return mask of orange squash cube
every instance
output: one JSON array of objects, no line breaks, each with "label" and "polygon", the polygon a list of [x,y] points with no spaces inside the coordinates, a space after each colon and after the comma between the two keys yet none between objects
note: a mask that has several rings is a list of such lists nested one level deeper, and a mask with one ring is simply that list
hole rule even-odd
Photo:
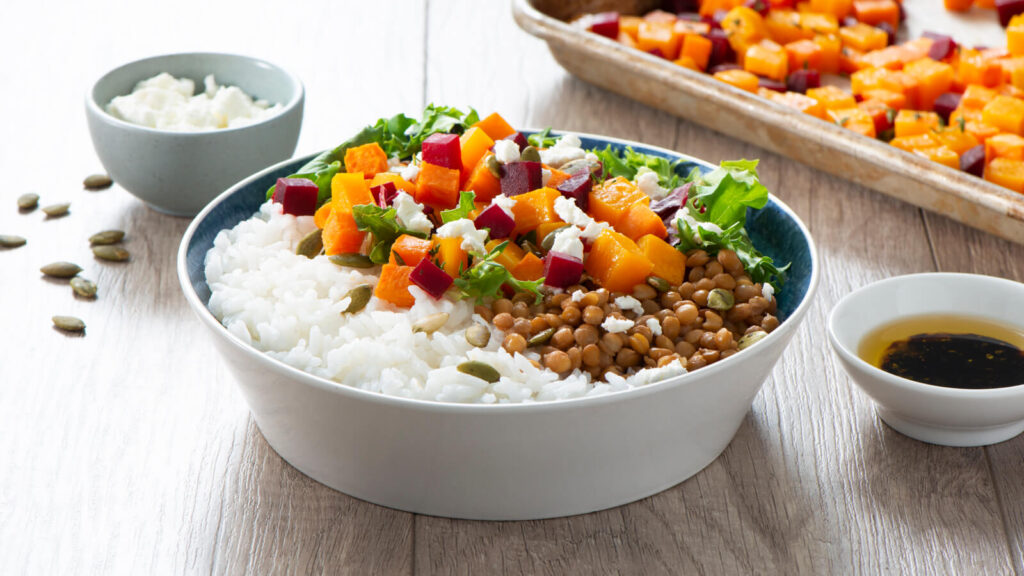
[{"label": "orange squash cube", "polygon": [[389,256],[389,262],[414,267],[424,258],[428,257],[430,251],[432,247],[432,242],[426,239],[420,238],[406,234],[402,234],[393,242],[391,252]]},{"label": "orange squash cube", "polygon": [[672,23],[650,22],[645,21],[640,23],[637,36],[637,47],[641,50],[647,52],[654,50],[660,51],[662,57],[671,60],[675,60],[679,54],[682,36],[676,32]]},{"label": "orange squash cube", "polygon": [[982,118],[983,122],[1003,131],[1019,135],[1024,135],[1024,101],[1006,95],[998,95],[984,106]]},{"label": "orange squash cube", "polygon": [[544,261],[542,260],[532,252],[526,252],[519,262],[514,265],[510,270],[511,275],[520,281],[536,281],[543,277],[544,271]]},{"label": "orange squash cube", "polygon": [[997,87],[1002,81],[1002,69],[995,60],[987,58],[980,52],[973,49],[961,48],[958,59],[957,74],[958,80],[965,86],[976,84],[988,87]]},{"label": "orange squash cube", "polygon": [[335,211],[346,211],[351,212],[351,207],[359,205],[374,204],[374,199],[367,182],[364,178],[362,173],[338,173],[331,180],[332,202]]},{"label": "orange squash cube", "polygon": [[447,274],[453,278],[459,277],[460,273],[468,267],[468,253],[461,248],[462,238],[457,237],[451,238],[444,238],[435,236],[432,240],[433,246],[436,250],[436,257],[441,267]]},{"label": "orange squash cube", "polygon": [[963,130],[959,125],[950,125],[933,133],[935,137],[939,142],[960,155],[973,148],[979,144],[978,138],[966,131],[966,126]]},{"label": "orange squash cube", "polygon": [[808,9],[812,12],[829,14],[838,19],[842,19],[851,14],[853,10],[853,0],[810,0]]},{"label": "orange squash cube", "polygon": [[695,34],[689,34],[684,36],[682,41],[681,56],[691,58],[692,60],[700,70],[706,70],[712,49],[712,42],[708,38]]},{"label": "orange squash cube", "polygon": [[409,291],[409,287],[413,285],[409,277],[414,267],[388,263],[383,266],[377,283],[374,289],[374,296],[382,300],[403,308],[411,308],[415,303],[415,299]]},{"label": "orange squash cube", "polygon": [[959,12],[968,11],[973,4],[973,0],[944,0],[944,6],[947,11],[952,11]]},{"label": "orange squash cube", "polygon": [[780,104],[787,107],[792,108],[824,120],[829,120],[825,107],[818,101],[806,95],[795,92],[778,92],[766,89],[762,89],[757,93],[764,98]]},{"label": "orange squash cube", "polygon": [[341,210],[332,210],[327,214],[322,233],[325,254],[332,255],[346,253],[360,253],[365,239],[366,233],[358,230],[351,209]]},{"label": "orange squash cube", "polygon": [[[513,242],[508,242],[505,247],[494,257],[494,261],[511,271],[518,262],[522,259],[525,254],[524,250],[518,245]],[[488,242],[485,246],[488,253],[489,253],[506,240],[501,239],[495,239]]]},{"label": "orange squash cube", "polygon": [[834,34],[828,35],[816,35],[812,40],[821,48],[820,67],[820,72],[828,74],[835,74],[839,73],[842,42],[838,35]]},{"label": "orange squash cube", "polygon": [[898,45],[890,46],[864,54],[860,59],[870,67],[878,67],[896,70],[902,69],[905,64],[905,57],[903,48]]},{"label": "orange squash cube", "polygon": [[363,173],[366,178],[371,178],[378,173],[387,171],[388,167],[388,159],[386,154],[377,142],[370,142],[372,143],[350,148],[345,152],[344,163],[346,172],[353,173],[357,172]]},{"label": "orange squash cube", "polygon": [[941,120],[937,113],[909,110],[900,110],[896,116],[894,126],[896,137],[911,136],[921,134],[928,133],[934,130],[938,130],[941,124]]},{"label": "orange squash cube", "polygon": [[917,149],[913,150],[913,153],[924,157],[934,162],[959,170],[959,155],[954,151],[943,145],[931,148]]},{"label": "orange squash cube", "polygon": [[894,0],[854,0],[853,5],[853,11],[855,16],[859,21],[873,26],[877,26],[884,22],[889,24],[893,30],[899,30],[899,4]]},{"label": "orange squash cube", "polygon": [[333,203],[328,201],[323,204],[320,208],[318,208],[314,215],[314,223],[318,228],[323,229],[333,209]]},{"label": "orange squash cube", "polygon": [[929,58],[924,58],[907,64],[903,69],[904,73],[918,80],[919,86],[917,106],[923,110],[932,110],[935,99],[942,94],[950,91],[954,77],[954,70],[951,65],[943,62],[938,62]]},{"label": "orange squash cube", "polygon": [[881,89],[902,94],[906,99],[908,108],[916,108],[920,90],[920,82],[915,78],[901,71],[896,71],[883,68],[868,68],[851,73],[851,91],[856,95],[862,95],[869,90]]},{"label": "orange squash cube", "polygon": [[1008,158],[996,158],[985,165],[984,178],[989,181],[1020,193],[1024,193],[1024,160],[1016,160]]},{"label": "orange squash cube", "polygon": [[[649,205],[650,197],[640,190],[631,182],[620,176],[606,181],[600,185],[594,187],[589,196],[589,213],[595,220],[607,222],[617,229],[629,208],[638,203]],[[522,196],[516,196],[517,201],[513,208],[519,204],[518,200]]]},{"label": "orange squash cube", "polygon": [[1011,55],[1016,56],[1024,56],[1024,15],[1019,14],[1012,17],[1006,29],[1006,34],[1007,48]]},{"label": "orange squash cube", "polygon": [[584,264],[584,270],[602,286],[612,292],[630,292],[634,286],[644,282],[653,269],[653,264],[641,251],[634,241],[626,236],[610,229],[605,229],[594,241]]},{"label": "orange squash cube", "polygon": [[855,107],[853,108],[838,110],[828,110],[827,112],[831,120],[837,124],[845,128],[874,139],[876,136],[874,119],[871,116],[861,109]]},{"label": "orange squash cube", "polygon": [[784,82],[788,74],[788,55],[785,49],[775,42],[766,39],[748,48],[744,60],[744,69],[754,74]]},{"label": "orange squash cube", "polygon": [[804,69],[820,70],[821,64],[821,55],[822,51],[820,46],[812,40],[808,39],[803,39],[793,42],[787,43],[784,47],[788,56],[788,66],[790,71],[794,71]]},{"label": "orange squash cube", "polygon": [[725,70],[714,73],[713,77],[718,80],[724,82],[747,92],[756,93],[759,85],[757,76],[752,73],[745,70],[735,69]]},{"label": "orange squash cube", "polygon": [[681,56],[673,62],[681,67],[693,70],[699,72],[703,71],[691,57],[687,56]]},{"label": "orange squash cube", "polygon": [[500,184],[500,180],[494,176],[486,166],[487,157],[494,154],[487,152],[477,163],[462,186],[464,190],[475,192],[475,201],[488,202],[495,196],[501,193]]},{"label": "orange squash cube", "polygon": [[393,183],[398,190],[404,191],[411,195],[415,196],[415,192],[416,188],[414,184],[401,177],[401,175],[389,172],[382,172],[377,174],[370,180],[369,185],[370,188],[389,182]]},{"label": "orange squash cube", "polygon": [[834,110],[856,108],[856,101],[851,94],[835,86],[827,85],[816,88],[807,89],[807,96],[819,102],[825,109]]},{"label": "orange squash cube", "polygon": [[767,30],[762,16],[751,8],[744,6],[737,6],[729,11],[721,23],[722,28],[728,36],[730,43],[737,55],[745,54],[747,48],[767,37]]},{"label": "orange squash cube", "polygon": [[865,101],[870,100],[878,101],[883,103],[890,108],[894,110],[900,110],[906,108],[906,96],[901,93],[878,89],[865,90],[861,95]]},{"label": "orange squash cube", "polygon": [[961,97],[960,106],[972,109],[981,110],[999,94],[996,90],[975,84],[966,87]]},{"label": "orange squash cube", "polygon": [[677,287],[684,282],[686,256],[658,236],[648,235],[640,238],[637,244],[641,252],[653,265],[652,274],[666,280],[673,287]]},{"label": "orange squash cube", "polygon": [[646,235],[652,235],[662,238],[666,237],[667,230],[662,218],[655,213],[646,203],[636,203],[628,208],[615,228],[635,241]]},{"label": "orange squash cube", "polygon": [[555,189],[544,187],[528,193],[517,195],[512,210],[515,222],[514,234],[523,234],[536,229],[543,223],[560,221],[554,209],[555,200],[562,195]]},{"label": "orange squash cube", "polygon": [[480,127],[472,127],[460,137],[461,159],[463,169],[461,176],[463,181],[467,180],[471,174],[472,170],[494,144],[494,140]]},{"label": "orange squash cube", "polygon": [[910,152],[917,150],[937,147],[940,144],[933,134],[929,133],[924,133],[911,136],[895,137],[889,144],[895,147]]},{"label": "orange squash cube", "polygon": [[769,38],[780,44],[786,44],[814,38],[814,32],[801,26],[801,14],[791,10],[770,10],[764,20],[764,24]]},{"label": "orange squash cube", "polygon": [[837,18],[830,14],[802,11],[800,14],[800,27],[815,34],[827,35],[838,34],[839,26]]},{"label": "orange squash cube", "polygon": [[416,180],[416,191],[415,198],[417,202],[430,206],[436,209],[451,209],[458,203],[461,175],[461,171],[423,162]]},{"label": "orange squash cube", "polygon": [[624,33],[630,37],[634,41],[636,40],[640,23],[644,22],[641,17],[624,15],[620,16],[619,25],[620,34]]},{"label": "orange squash cube", "polygon": [[1007,158],[1015,160],[1024,160],[1024,138],[1014,134],[1004,133],[989,137],[985,142],[985,154],[986,164],[997,158]]},{"label": "orange squash cube", "polygon": [[844,46],[853,48],[861,52],[867,52],[884,48],[888,45],[888,36],[886,32],[870,25],[859,22],[852,26],[846,26],[839,29],[839,34]]},{"label": "orange squash cube", "polygon": [[491,114],[471,126],[480,128],[493,140],[499,140],[516,132],[516,130],[499,114],[495,112]]}]

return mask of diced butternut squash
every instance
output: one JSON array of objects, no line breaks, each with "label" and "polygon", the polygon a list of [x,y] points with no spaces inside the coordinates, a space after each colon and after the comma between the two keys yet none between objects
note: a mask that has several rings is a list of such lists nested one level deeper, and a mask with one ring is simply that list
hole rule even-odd
[{"label": "diced butternut squash", "polygon": [[374,204],[374,198],[362,173],[338,173],[331,180],[332,202],[335,212],[345,211],[351,213],[351,207],[359,205]]},{"label": "diced butternut squash", "polygon": [[1009,96],[999,95],[994,98],[984,106],[982,118],[983,122],[1003,131],[1019,135],[1024,135],[1024,101]]},{"label": "diced butternut squash", "polygon": [[814,38],[814,32],[801,26],[801,14],[791,10],[770,10],[768,14],[764,19],[764,24],[767,31],[767,36],[776,42],[782,44],[787,44],[803,40],[808,40]]},{"label": "diced butternut squash", "polygon": [[818,101],[806,95],[795,92],[778,92],[766,89],[762,89],[757,93],[761,96],[772,101],[822,119],[829,120],[825,107]]},{"label": "diced butternut squash", "polygon": [[881,89],[902,94],[906,99],[908,108],[916,108],[920,90],[919,80],[901,71],[896,71],[883,68],[869,68],[854,72],[851,76],[851,91],[856,95],[862,95],[869,90]]},{"label": "diced butternut squash", "polygon": [[905,95],[901,93],[882,89],[874,89],[870,90],[865,90],[861,95],[864,100],[873,100],[881,102],[893,110],[900,110],[905,108],[907,104],[907,100]]},{"label": "diced butternut squash", "polygon": [[1007,48],[1011,55],[1016,56],[1024,56],[1024,15],[1019,14],[1012,17],[1006,30],[1006,34]]},{"label": "diced butternut squash", "polygon": [[468,253],[461,248],[462,239],[457,237],[451,238],[443,238],[435,236],[433,239],[433,246],[436,250],[436,257],[441,267],[447,274],[453,278],[457,278],[463,270],[467,268],[468,264]]},{"label": "diced butternut squash", "polygon": [[956,152],[943,145],[931,148],[917,149],[913,150],[913,153],[924,157],[932,161],[955,169],[959,169],[959,156]]},{"label": "diced butternut squash", "polygon": [[1015,160],[1024,160],[1024,138],[1014,134],[1005,133],[992,136],[985,141],[985,159],[987,164],[996,158],[1007,158]]},{"label": "diced butternut squash", "polygon": [[973,4],[973,0],[944,0],[944,6],[946,10],[951,11],[959,12],[968,11]]},{"label": "diced butternut squash", "polygon": [[704,0],[700,2],[699,12],[701,16],[714,16],[715,13],[721,10],[728,11],[743,4],[745,0]]},{"label": "diced butternut squash", "polygon": [[876,138],[875,125],[873,118],[860,108],[854,107],[854,108],[835,110],[828,110],[828,114],[832,121],[845,128],[871,138]]},{"label": "diced butternut squash", "polygon": [[663,58],[674,60],[679,56],[682,37],[674,28],[673,23],[655,22],[644,21],[640,23],[637,35],[637,47],[641,50],[647,52],[658,50]]},{"label": "diced butternut squash", "polygon": [[637,244],[642,253],[653,265],[652,274],[668,281],[670,285],[674,287],[682,284],[684,279],[686,258],[681,252],[659,237],[652,235],[648,235],[640,238]]},{"label": "diced butternut squash", "polygon": [[683,37],[681,52],[681,57],[690,57],[700,70],[706,70],[712,49],[712,43],[709,39],[697,34],[688,34]]},{"label": "diced butternut squash", "polygon": [[907,151],[912,152],[916,150],[932,148],[936,147],[940,144],[933,134],[929,133],[923,133],[910,136],[896,137],[889,143],[895,147]]},{"label": "diced butternut squash", "polygon": [[610,291],[617,292],[630,292],[635,285],[644,282],[653,269],[653,264],[641,251],[634,241],[618,232],[609,229],[602,232],[594,242],[584,265],[585,271],[602,286]]},{"label": "diced butternut squash", "polygon": [[942,94],[950,91],[954,77],[954,71],[952,66],[944,62],[938,62],[929,58],[924,58],[909,63],[903,68],[906,74],[918,80],[919,85],[917,105],[922,110],[932,110],[935,99]]},{"label": "diced butternut squash", "polygon": [[324,228],[332,210],[332,202],[326,202],[314,213],[314,221],[316,226],[321,229]]},{"label": "diced butternut squash", "polygon": [[870,116],[875,126],[876,135],[887,129],[892,127],[892,123],[891,118],[894,113],[893,109],[881,101],[875,100],[864,100],[857,103],[857,107],[862,110]]},{"label": "diced butternut squash", "polygon": [[930,132],[939,129],[941,122],[940,116],[933,112],[925,112],[909,110],[900,110],[896,115],[894,128],[896,137],[900,137],[911,136]]},{"label": "diced butternut squash", "polygon": [[462,177],[463,181],[467,180],[471,174],[472,168],[476,166],[494,144],[494,140],[480,127],[472,127],[460,137],[461,159],[463,168]]},{"label": "diced butternut squash", "polygon": [[1016,160],[1008,158],[997,158],[986,164],[984,174],[984,178],[989,181],[1020,193],[1024,193],[1024,160]]},{"label": "diced butternut squash", "polygon": [[328,213],[322,233],[322,237],[325,253],[331,255],[346,253],[357,253],[361,251],[366,233],[358,230],[351,210],[339,210],[333,209]]},{"label": "diced butternut squash", "polygon": [[840,59],[842,47],[842,42],[837,34],[827,34],[825,35],[816,35],[812,40],[821,48],[820,67],[820,72],[828,74],[837,74],[840,69]]},{"label": "diced butternut squash", "polygon": [[413,285],[409,277],[414,267],[388,263],[382,267],[380,276],[374,290],[374,296],[382,300],[403,308],[411,308],[415,303],[415,299],[409,291],[409,287]]},{"label": "diced butternut squash", "polygon": [[550,233],[566,226],[565,222],[557,221],[553,221],[551,222],[545,222],[540,224],[536,229],[536,240],[539,245]]},{"label": "diced butternut squash", "polygon": [[852,26],[845,26],[839,29],[839,35],[843,42],[844,46],[853,48],[861,52],[867,52],[884,48],[888,45],[888,36],[885,31],[870,25],[859,22]]},{"label": "diced butternut squash", "polygon": [[853,108],[857,105],[854,97],[849,93],[839,88],[829,85],[817,88],[807,89],[807,96],[818,101],[825,108],[830,110],[847,109]]},{"label": "diced butternut squash", "polygon": [[713,77],[718,80],[726,83],[738,88],[755,94],[759,85],[758,79],[756,75],[745,70],[737,69],[732,69],[715,72]]},{"label": "diced butternut squash", "polygon": [[544,261],[542,260],[532,252],[526,252],[522,258],[509,270],[512,276],[521,281],[536,281],[543,277],[544,271]]},{"label": "diced butternut squash", "polygon": [[416,180],[416,191],[415,198],[417,202],[430,206],[436,209],[449,209],[455,206],[458,202],[460,186],[460,171],[424,162],[420,167],[420,171]]},{"label": "diced butternut squash", "polygon": [[850,46],[844,46],[841,51],[839,62],[840,72],[849,75],[862,70],[873,67],[869,63],[864,60],[865,53]]},{"label": "diced butternut squash", "polygon": [[782,46],[770,40],[765,39],[749,47],[744,58],[744,69],[754,74],[784,82],[788,74],[788,54]]},{"label": "diced butternut squash", "polygon": [[894,0],[854,0],[853,5],[854,15],[859,21],[873,26],[877,26],[882,23],[888,23],[896,31],[899,27],[899,4]]},{"label": "diced butternut squash", "polygon": [[830,14],[802,11],[800,14],[800,25],[802,29],[807,30],[814,34],[827,35],[838,34],[839,28],[838,19],[834,16]]},{"label": "diced butternut squash", "polygon": [[821,57],[822,51],[820,46],[812,40],[808,39],[804,39],[788,43],[784,46],[788,56],[788,66],[790,71],[806,69],[820,70],[821,66]]},{"label": "diced butternut squash", "polygon": [[[494,261],[511,271],[519,261],[523,258],[524,254],[523,249],[513,242],[507,242],[506,246],[494,257]],[[496,239],[488,242],[485,246],[488,253],[489,253],[502,243],[507,241]]]},{"label": "diced butternut squash", "polygon": [[975,84],[966,87],[964,91],[960,102],[960,106],[974,109],[981,110],[992,100],[998,95],[998,91],[979,85]]},{"label": "diced butternut squash", "polygon": [[674,59],[674,63],[679,66],[685,68],[700,72],[703,71],[691,57],[687,56],[681,56],[675,60]]},{"label": "diced butternut squash", "polygon": [[871,67],[879,67],[897,70],[902,69],[905,64],[905,55],[901,45],[894,45],[877,50],[872,51],[863,55],[861,61],[867,64]]},{"label": "diced butternut squash", "polygon": [[414,267],[424,258],[428,257],[432,244],[430,240],[424,239],[409,235],[403,234],[396,239],[392,245],[392,252],[389,256],[389,262]]},{"label": "diced butternut squash", "polygon": [[980,143],[984,143],[989,138],[998,134],[999,133],[999,129],[983,122],[977,121],[967,121],[965,124],[965,131],[975,137]]},{"label": "diced butternut squash", "polygon": [[737,55],[745,54],[747,48],[759,42],[767,37],[767,30],[762,17],[759,13],[746,6],[737,6],[728,12],[721,24],[722,28],[728,36],[729,41]]},{"label": "diced butternut squash", "polygon": [[387,155],[376,141],[371,143],[355,147],[350,148],[346,151],[344,161],[346,172],[352,173],[359,172],[363,173],[366,178],[371,178],[378,173],[388,170]]},{"label": "diced butternut squash", "polygon": [[571,175],[558,169],[552,168],[546,165],[543,165],[543,169],[549,170],[550,174],[548,179],[547,186],[551,188],[557,188],[562,183],[569,179]]},{"label": "diced butternut squash", "polygon": [[646,235],[653,235],[663,239],[667,234],[667,230],[662,218],[651,209],[646,203],[636,203],[628,208],[615,228],[635,241]]},{"label": "diced butternut squash", "polygon": [[965,86],[975,84],[990,87],[997,87],[1002,82],[1002,70],[997,62],[989,58],[985,58],[983,54],[977,50],[965,48],[961,48],[958,60],[957,72],[958,80]]},{"label": "diced butternut squash", "polygon": [[606,181],[600,185],[594,187],[589,196],[589,211],[591,216],[597,220],[607,222],[617,229],[626,212],[633,204],[642,203],[649,205],[651,198],[641,191],[631,182],[620,176]]},{"label": "diced butternut squash", "polygon": [[495,112],[491,114],[474,124],[473,127],[479,127],[493,140],[500,140],[516,132],[516,131],[502,116]]},{"label": "diced butternut squash", "polygon": [[619,25],[620,33],[623,33],[635,40],[637,36],[640,23],[644,21],[642,18],[635,16],[624,15],[620,16]]},{"label": "diced butternut squash", "polygon": [[500,180],[493,175],[486,166],[487,157],[494,154],[487,152],[478,162],[471,171],[469,176],[463,186],[464,190],[469,190],[475,192],[475,200],[483,202],[488,202],[495,196],[501,193]]},{"label": "diced butternut squash", "polygon": [[545,187],[528,193],[517,195],[512,210],[515,221],[515,227],[513,233],[517,235],[526,233],[536,229],[543,223],[560,221],[554,210],[555,200],[562,195],[552,188]]},{"label": "diced butternut squash", "polygon": [[851,14],[853,7],[853,0],[810,0],[809,5],[809,9],[813,12],[829,14],[838,19],[842,19]]},{"label": "diced butternut squash", "polygon": [[977,138],[958,125],[950,125],[933,133],[935,137],[939,142],[960,155],[980,144]]},{"label": "diced butternut squash", "polygon": [[416,186],[411,182],[401,177],[401,175],[389,172],[382,172],[375,175],[371,180],[369,184],[370,188],[389,182],[394,184],[398,190],[401,190],[411,195],[415,196]]}]

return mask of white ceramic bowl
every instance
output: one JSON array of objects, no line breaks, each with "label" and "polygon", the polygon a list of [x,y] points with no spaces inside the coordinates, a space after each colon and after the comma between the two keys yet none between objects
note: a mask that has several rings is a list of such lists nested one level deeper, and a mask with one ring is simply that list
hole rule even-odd
[{"label": "white ceramic bowl", "polygon": [[[809,308],[819,278],[816,252],[807,230],[791,210],[773,197],[767,207],[748,218],[748,229],[759,248],[777,260],[795,262],[786,286],[778,296],[784,320],[774,332],[747,350],[695,372],[636,389],[594,397],[553,402],[509,405],[458,405],[390,397],[315,377],[273,359],[232,336],[205,307],[210,292],[205,282],[204,258],[217,233],[252,215],[264,199],[265,191],[277,178],[294,172],[307,158],[280,164],[240,183],[214,201],[198,215],[184,235],[178,258],[178,272],[185,296],[232,369],[264,437],[283,458],[310,477],[355,497],[398,509],[432,515],[491,520],[533,519],[583,513],[619,505],[651,495],[685,480],[713,461],[731,441],[758,391]],[[673,158],[682,157],[668,150],[581,134],[585,147],[632,145],[637,150]],[[695,166],[710,170],[710,166],[690,158],[680,169],[683,174]]]},{"label": "white ceramic bowl", "polygon": [[[259,170],[288,158],[294,153],[300,131],[303,113],[304,89],[297,77],[275,65],[247,56],[213,53],[185,53],[152,57],[128,63],[109,72],[99,79],[86,96],[87,119],[94,147],[105,169],[119,185],[158,211],[178,216],[193,216],[212,199],[243,178]],[[130,94],[136,83],[163,72],[192,79],[200,90],[206,74],[214,74],[219,85],[236,85],[253,97],[282,105],[283,109],[273,117],[241,127],[194,132],[176,132],[149,128],[122,121],[106,112],[105,107],[115,96]]]},{"label": "white ceramic bowl", "polygon": [[916,382],[890,374],[861,359],[857,353],[861,340],[872,330],[897,318],[935,313],[972,315],[1024,329],[1024,284],[1004,279],[980,275],[947,273],[927,273],[896,277],[876,282],[853,292],[839,302],[830,315],[828,329],[833,349],[853,381],[875,401],[878,414],[891,427],[908,436],[929,443],[954,446],[979,446],[1005,441],[1024,431],[1024,374],[1020,386],[986,390],[953,389]]}]

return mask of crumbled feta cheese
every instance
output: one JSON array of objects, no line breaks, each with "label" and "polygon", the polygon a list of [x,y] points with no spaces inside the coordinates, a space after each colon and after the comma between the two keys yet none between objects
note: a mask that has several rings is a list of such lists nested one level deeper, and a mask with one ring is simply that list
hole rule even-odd
[{"label": "crumbled feta cheese", "polygon": [[485,254],[485,243],[490,235],[486,229],[478,230],[473,222],[465,217],[445,224],[436,230],[436,236],[443,238],[462,238],[461,248],[466,251],[477,254]]},{"label": "crumbled feta cheese", "polygon": [[680,361],[673,361],[661,367],[647,368],[641,370],[630,376],[627,380],[628,384],[632,386],[640,386],[650,384],[678,376],[687,372]]},{"label": "crumbled feta cheese", "polygon": [[683,205],[676,213],[674,219],[674,225],[677,225],[680,220],[686,223],[695,231],[693,239],[699,246],[701,243],[700,237],[696,234],[696,230],[699,228],[718,234],[724,233],[722,229],[714,223],[702,221],[698,221],[690,214],[688,205]]},{"label": "crumbled feta cheese", "polygon": [[520,152],[518,144],[510,140],[497,140],[494,145],[494,152],[495,156],[500,163],[505,164],[518,161],[520,158]]},{"label": "crumbled feta cheese", "polygon": [[552,174],[551,170],[542,167],[542,186],[546,187],[551,178]]},{"label": "crumbled feta cheese", "polygon": [[653,318],[649,318],[646,322],[646,326],[651,330],[653,336],[657,336],[662,335],[662,330],[661,325],[657,319]]},{"label": "crumbled feta cheese", "polygon": [[403,163],[399,157],[395,156],[393,157],[389,157],[387,161],[388,165],[389,171],[396,172],[396,169],[400,169],[404,168]]},{"label": "crumbled feta cheese", "polygon": [[432,229],[432,224],[428,217],[423,213],[423,205],[418,203],[407,193],[403,191],[399,191],[393,202],[393,206],[395,207],[397,220],[401,226],[409,230],[426,234],[430,233]]},{"label": "crumbled feta cheese", "polygon": [[596,164],[600,162],[600,161],[599,157],[595,154],[591,152],[587,152],[585,155],[585,159],[590,163],[592,164]]},{"label": "crumbled feta cheese", "polygon": [[587,153],[581,147],[581,141],[575,134],[566,134],[547,149],[539,151],[542,163],[552,167],[557,168],[570,161],[585,158]]},{"label": "crumbled feta cheese", "polygon": [[628,295],[620,296],[613,301],[622,311],[631,311],[638,315],[638,316],[643,315],[644,311],[642,305],[638,299]]},{"label": "crumbled feta cheese", "polygon": [[419,166],[416,165],[411,162],[401,170],[400,174],[402,178],[410,182],[415,182],[420,170]]},{"label": "crumbled feta cheese", "polygon": [[576,290],[571,296],[572,301],[577,303],[581,302],[585,294],[582,290]]},{"label": "crumbled feta cheese", "polygon": [[589,241],[595,240],[603,230],[609,228],[608,224],[604,222],[597,222],[578,207],[572,199],[562,196],[555,198],[554,210],[560,219],[567,223],[583,228],[580,237]]},{"label": "crumbled feta cheese", "polygon": [[580,238],[581,233],[580,229],[574,226],[568,226],[556,232],[552,246],[551,251],[560,253],[572,256],[581,260],[583,259],[584,246]]},{"label": "crumbled feta cheese", "polygon": [[770,301],[773,296],[775,291],[773,286],[769,283],[765,282],[762,286],[762,295],[765,299]]},{"label": "crumbled feta cheese", "polygon": [[661,187],[657,173],[645,167],[641,167],[638,171],[635,182],[639,190],[652,199],[659,199],[665,196],[670,191]]},{"label": "crumbled feta cheese", "polygon": [[620,333],[625,332],[634,326],[634,322],[628,319],[615,317],[616,316],[608,316],[601,325],[604,330],[610,333]]},{"label": "crumbled feta cheese", "polygon": [[510,217],[514,217],[512,209],[516,202],[515,198],[502,194],[498,194],[491,200],[491,205],[497,205],[507,213]]}]

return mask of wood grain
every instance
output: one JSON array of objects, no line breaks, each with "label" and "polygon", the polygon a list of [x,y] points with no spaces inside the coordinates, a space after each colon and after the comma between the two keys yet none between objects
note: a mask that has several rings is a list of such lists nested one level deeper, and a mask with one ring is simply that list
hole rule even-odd
[{"label": "wood grain", "polygon": [[[403,574],[410,573],[671,574],[1024,573],[1024,437],[984,449],[941,448],[906,439],[880,422],[867,398],[852,386],[827,349],[824,327],[829,309],[847,291],[885,276],[938,269],[977,272],[1024,280],[1024,249],[722,136],[573,79],[554,62],[544,44],[515,28],[507,3],[462,1],[309,2],[296,6],[260,0],[242,6],[184,0],[160,15],[126,0],[98,4],[20,5],[11,9],[19,24],[0,37],[6,77],[17,79],[17,89],[0,90],[6,138],[0,138],[0,164],[7,184],[0,194],[0,232],[26,235],[28,246],[0,252],[0,438],[0,574]],[[99,169],[83,120],[82,95],[92,79],[119,63],[155,53],[216,49],[256,55],[295,70],[307,88],[306,117],[297,155],[332,146],[370,120],[400,111],[415,113],[427,100],[499,111],[516,124],[592,132],[670,147],[709,160],[761,157],[764,180],[812,229],[824,264],[821,288],[814,308],[723,456],[689,481],[643,501],[595,514],[540,522],[490,523],[419,517],[361,502],[312,482],[277,456],[258,432],[235,385],[182,299],[174,267],[177,244],[188,222],[154,213],[121,189],[82,192],[80,178]],[[38,266],[57,259],[74,260],[100,287],[97,301],[76,300],[65,283],[41,279]],[[104,228],[124,228],[133,261],[118,266],[93,260],[85,238]],[[40,192],[44,203],[71,200],[72,214],[57,221],[15,211],[14,198],[28,189]],[[85,337],[66,336],[49,327],[51,314],[78,314],[89,324]]]}]

